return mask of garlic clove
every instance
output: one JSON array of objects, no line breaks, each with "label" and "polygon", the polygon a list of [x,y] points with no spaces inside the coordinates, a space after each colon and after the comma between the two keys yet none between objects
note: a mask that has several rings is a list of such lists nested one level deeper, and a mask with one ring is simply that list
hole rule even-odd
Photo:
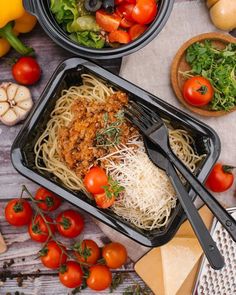
[{"label": "garlic clove", "polygon": [[0,88],[0,102],[6,102],[7,100],[7,94],[5,89],[4,88]]},{"label": "garlic clove", "polygon": [[29,90],[29,89],[23,86],[19,86],[15,95],[14,100],[16,103],[26,100],[31,100],[31,94]]},{"label": "garlic clove", "polygon": [[4,115],[10,108],[10,105],[6,102],[0,102],[0,116]]},{"label": "garlic clove", "polygon": [[23,109],[28,111],[32,108],[33,104],[32,100],[26,100],[22,101],[18,103],[17,102],[17,106]]},{"label": "garlic clove", "polygon": [[15,125],[17,122],[18,124],[19,118],[15,112],[11,109],[9,109],[2,117],[1,115],[1,119],[2,123],[7,124],[5,125],[11,126]]},{"label": "garlic clove", "polygon": [[25,119],[26,115],[28,114],[28,110],[26,110],[20,107],[16,106],[14,107],[14,111],[19,118],[21,118],[21,120]]},{"label": "garlic clove", "polygon": [[7,94],[8,100],[13,100],[16,94],[17,90],[19,86],[18,85],[13,83],[9,83],[9,86],[7,88]]}]

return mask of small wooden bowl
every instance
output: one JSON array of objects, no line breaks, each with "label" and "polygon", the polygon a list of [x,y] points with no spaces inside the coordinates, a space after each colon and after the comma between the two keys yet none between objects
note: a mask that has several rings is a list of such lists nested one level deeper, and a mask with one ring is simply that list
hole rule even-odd
[{"label": "small wooden bowl", "polygon": [[210,39],[214,45],[218,48],[223,49],[229,43],[236,43],[236,39],[229,35],[221,33],[214,32],[212,33],[205,33],[194,37],[184,43],[178,51],[172,63],[171,70],[171,81],[173,89],[177,97],[182,104],[191,111],[203,116],[222,116],[236,110],[236,106],[228,111],[215,111],[209,110],[208,106],[201,107],[197,107],[189,105],[184,99],[182,93],[183,85],[185,81],[184,77],[178,72],[180,71],[182,72],[190,70],[191,68],[185,59],[186,51],[188,47],[194,43],[203,41],[207,39]]}]

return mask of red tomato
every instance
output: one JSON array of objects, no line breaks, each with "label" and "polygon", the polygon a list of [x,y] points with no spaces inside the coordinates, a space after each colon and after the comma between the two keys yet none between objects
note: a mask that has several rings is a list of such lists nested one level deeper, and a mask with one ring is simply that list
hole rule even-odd
[{"label": "red tomato", "polygon": [[53,211],[57,209],[61,204],[61,198],[49,191],[42,187],[38,189],[35,196],[35,200],[37,201],[37,206],[43,210],[46,211]]},{"label": "red tomato", "polygon": [[128,3],[124,2],[117,6],[116,12],[122,17],[126,17],[125,18],[130,21],[134,21],[134,19],[132,17],[132,13],[135,6],[134,4],[130,3]]},{"label": "red tomato", "polygon": [[110,197],[106,196],[106,193],[105,192],[101,194],[98,194],[94,195],[95,201],[98,206],[99,207],[104,209],[109,207],[112,206],[115,201],[115,197],[114,196]]},{"label": "red tomato", "polygon": [[127,259],[127,253],[126,249],[122,244],[113,242],[104,246],[102,250],[102,255],[108,267],[114,269],[119,268],[126,263]]},{"label": "red tomato", "polygon": [[223,192],[227,190],[232,186],[234,180],[234,176],[232,173],[232,169],[235,168],[230,166],[219,164],[221,163],[217,163],[213,168],[210,174],[207,179],[206,184],[207,187],[214,192]]},{"label": "red tomato", "polygon": [[108,185],[108,178],[105,171],[101,168],[97,166],[93,167],[92,167],[86,175],[84,179],[84,184],[86,188],[88,191],[89,192],[93,194],[99,194],[104,192],[104,186]]},{"label": "red tomato", "polygon": [[44,215],[45,219],[48,223],[47,225],[40,215],[36,215],[32,220],[29,226],[28,231],[30,236],[32,240],[39,242],[44,242],[48,239],[49,235],[49,232],[48,227],[50,227],[52,233],[55,233],[56,229],[56,227],[54,224],[50,224],[53,222],[52,218],[46,215]]},{"label": "red tomato", "polygon": [[32,210],[31,206],[28,201],[27,201],[23,199],[14,199],[10,201],[9,201],[5,209],[5,218],[9,224],[16,226],[23,226],[29,224],[31,220],[33,211]]},{"label": "red tomato", "polygon": [[121,22],[120,23],[120,27],[124,28],[126,28],[124,29],[129,28],[134,25],[134,22],[130,21],[125,18],[122,18]]},{"label": "red tomato", "polygon": [[77,258],[80,262],[84,262],[89,264],[91,265],[96,264],[98,260],[100,257],[100,250],[98,246],[93,240],[86,239],[81,242],[83,243],[76,243],[74,247],[75,251],[75,254]]},{"label": "red tomato", "polygon": [[22,57],[18,59],[18,61],[13,65],[12,69],[12,73],[15,80],[19,83],[25,85],[30,85],[34,84],[40,79],[41,75],[41,70],[39,65],[35,59],[31,57]]},{"label": "red tomato", "polygon": [[147,26],[138,24],[133,25],[129,30],[129,33],[131,40],[134,40],[140,36],[140,35],[144,33],[147,28]]},{"label": "red tomato", "polygon": [[107,288],[111,285],[112,279],[112,275],[108,267],[104,265],[95,265],[89,268],[89,275],[86,282],[87,282],[88,287],[92,289],[93,290],[99,291],[103,290]]},{"label": "red tomato", "polygon": [[41,261],[45,267],[52,269],[56,269],[60,267],[63,263],[64,265],[67,259],[67,255],[62,251],[66,251],[66,249],[65,247],[60,245],[60,247],[55,241],[51,240],[53,241],[49,241],[45,247],[41,250],[40,251]]},{"label": "red tomato", "polygon": [[124,2],[129,3],[135,4],[136,2],[136,0],[115,0],[115,4],[116,6]]},{"label": "red tomato", "polygon": [[62,284],[67,287],[70,288],[76,288],[80,286],[82,284],[83,274],[82,270],[80,266],[77,262],[73,261],[67,261],[61,268],[59,274],[59,278]]},{"label": "red tomato", "polygon": [[157,2],[156,4],[155,0],[137,0],[137,2],[133,9],[132,14],[132,16],[131,16],[133,20],[142,25],[151,23],[154,19],[157,13]]},{"label": "red tomato", "polygon": [[114,43],[112,42],[117,42],[122,44],[126,44],[130,42],[131,40],[129,35],[126,31],[120,30],[117,30],[110,32],[108,36],[109,42]]},{"label": "red tomato", "polygon": [[202,106],[206,105],[212,100],[214,93],[214,92],[213,88],[210,82],[205,78],[200,76],[194,76],[189,79],[184,83],[183,90],[183,96],[186,102],[194,106]]},{"label": "red tomato", "polygon": [[116,14],[115,13],[111,14],[107,13],[105,10],[99,9],[101,10],[96,11],[96,21],[99,26],[104,30],[108,32],[110,32],[114,30],[118,29],[118,28],[120,24],[121,18]]},{"label": "red tomato", "polygon": [[64,237],[73,238],[79,235],[82,231],[84,227],[84,220],[80,214],[76,211],[72,210],[68,210],[61,212],[56,219],[58,232]]}]

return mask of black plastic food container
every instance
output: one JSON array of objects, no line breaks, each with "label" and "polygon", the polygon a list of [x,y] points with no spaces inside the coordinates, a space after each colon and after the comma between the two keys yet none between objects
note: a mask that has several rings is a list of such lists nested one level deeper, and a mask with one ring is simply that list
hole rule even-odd
[{"label": "black plastic food container", "polygon": [[[164,101],[158,98],[125,80],[100,67],[95,64],[80,58],[71,58],[61,63],[51,78],[41,96],[37,104],[18,135],[12,147],[11,155],[13,164],[18,172],[42,186],[56,193],[71,203],[89,213],[106,224],[145,246],[159,246],[169,241],[173,236],[185,218],[182,208],[179,203],[172,211],[168,224],[163,228],[150,231],[142,230],[125,221],[109,209],[101,209],[96,207],[95,203],[86,197],[83,193],[79,193],[66,188],[54,175],[47,172],[38,171],[35,166],[35,161],[34,146],[37,140],[44,130],[57,100],[60,96],[62,90],[67,89],[73,85],[79,85],[82,83],[81,74],[88,73],[100,78],[115,88],[124,91],[129,95],[129,99],[140,101],[150,107],[164,118],[169,120],[176,128],[180,127],[185,129],[192,135],[195,140],[195,144],[194,149],[200,154],[206,154],[206,156],[199,165],[197,171],[198,177],[200,181],[204,181],[218,157],[220,152],[220,142],[218,136],[210,127],[168,104]],[[191,198],[196,197],[191,190]]]},{"label": "black plastic food container", "polygon": [[173,7],[174,0],[158,0],[158,13],[154,21],[150,25],[144,34],[134,41],[126,45],[121,46],[117,48],[113,48],[95,49],[81,46],[71,40],[56,21],[53,15],[50,10],[50,0],[23,0],[24,6],[26,10],[33,14],[37,17],[39,22],[44,30],[52,40],[65,49],[77,55],[93,59],[108,59],[121,57],[132,53],[140,49],[146,45],[158,35],[164,26],[168,19]]}]

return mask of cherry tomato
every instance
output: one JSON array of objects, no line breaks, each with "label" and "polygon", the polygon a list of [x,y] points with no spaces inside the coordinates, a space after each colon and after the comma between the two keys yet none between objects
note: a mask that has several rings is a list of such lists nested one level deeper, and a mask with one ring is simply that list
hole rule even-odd
[{"label": "cherry tomato", "polygon": [[61,212],[56,219],[58,232],[64,237],[73,238],[79,235],[82,231],[84,227],[84,220],[80,214],[76,211],[72,210],[68,210]]},{"label": "cherry tomato", "polygon": [[207,179],[206,184],[207,187],[214,192],[223,192],[227,190],[232,186],[234,180],[234,176],[232,173],[232,169],[235,168],[230,166],[219,164],[221,163],[217,163],[213,168],[210,174]]},{"label": "cherry tomato", "polygon": [[112,243],[105,245],[102,250],[102,255],[108,267],[114,269],[119,268],[126,263],[127,259],[127,252],[125,247],[121,244],[116,242],[112,242]]},{"label": "cherry tomato", "polygon": [[131,40],[129,35],[126,31],[120,30],[115,30],[111,32],[110,32],[108,36],[109,42],[114,43],[112,42],[117,42],[122,44],[126,44],[130,42]]},{"label": "cherry tomato", "polygon": [[49,191],[42,187],[38,189],[35,196],[35,200],[37,201],[37,206],[43,210],[46,211],[53,211],[57,209],[61,204],[61,198]]},{"label": "cherry tomato", "polygon": [[112,206],[115,201],[115,197],[114,196],[110,197],[106,196],[106,193],[105,192],[101,194],[98,194],[94,195],[95,201],[96,203],[99,207],[104,209],[109,207]]},{"label": "cherry tomato", "polygon": [[46,215],[44,215],[45,219],[48,223],[47,225],[40,215],[36,215],[31,221],[31,222],[28,229],[29,234],[32,240],[39,242],[44,242],[48,239],[49,235],[48,225],[50,228],[52,233],[55,233],[56,229],[56,227],[53,223],[52,225],[53,221],[52,218]]},{"label": "cherry tomato", "polygon": [[61,268],[59,274],[59,278],[62,284],[67,287],[70,288],[75,288],[79,287],[82,283],[83,278],[83,274],[82,270],[80,266],[77,262],[73,261],[67,261]]},{"label": "cherry tomato", "polygon": [[132,13],[135,6],[135,5],[131,3],[124,2],[117,6],[117,7],[116,11],[119,16],[120,14],[120,16],[125,18],[130,21],[134,21],[134,19],[132,17]]},{"label": "cherry tomato", "polygon": [[31,57],[22,57],[18,59],[18,61],[13,65],[12,69],[12,73],[15,80],[19,83],[25,85],[30,85],[34,84],[40,79],[41,75],[41,70],[39,65],[35,59]]},{"label": "cherry tomato", "polygon": [[92,167],[86,175],[84,179],[84,184],[86,188],[88,191],[89,192],[93,194],[99,194],[104,192],[104,188],[102,188],[108,184],[108,178],[105,171],[101,168],[97,166],[94,167]]},{"label": "cherry tomato", "polygon": [[76,243],[74,247],[75,251],[75,254],[77,258],[80,262],[85,262],[91,265],[96,264],[97,261],[100,257],[100,250],[98,246],[95,241],[88,239],[86,239],[81,242],[83,243]]},{"label": "cherry tomato", "polygon": [[131,40],[134,40],[144,33],[147,28],[147,26],[139,24],[135,24],[129,29],[129,33]]},{"label": "cherry tomato", "polygon": [[132,17],[133,21],[135,21],[140,24],[145,25],[143,24],[148,24],[152,22],[156,16],[157,12],[157,5],[155,1],[156,0],[137,0],[136,4],[133,9],[131,17]]},{"label": "cherry tomato", "polygon": [[214,93],[214,92],[213,88],[210,82],[205,78],[200,76],[194,76],[189,79],[184,83],[183,90],[183,96],[186,102],[194,106],[202,106],[206,105],[212,100]]},{"label": "cherry tomato", "polygon": [[118,28],[120,24],[121,18],[116,14],[115,13],[111,14],[107,13],[105,10],[99,9],[101,10],[96,11],[96,21],[99,26],[104,30],[108,32],[110,32],[114,30],[118,29]]},{"label": "cherry tomato", "polygon": [[112,275],[108,267],[104,265],[95,265],[89,268],[89,275],[86,282],[87,282],[88,287],[92,289],[93,290],[99,291],[103,290],[107,288],[111,285],[112,279]]},{"label": "cherry tomato", "polygon": [[132,27],[135,23],[131,21],[130,21],[123,17],[120,23],[120,27],[121,27],[126,29]]},{"label": "cherry tomato", "polygon": [[65,247],[60,245],[60,247],[55,241],[51,240],[53,241],[49,241],[45,247],[41,250],[40,251],[41,261],[45,267],[52,269],[56,269],[60,267],[60,265],[65,264],[65,263],[67,259],[67,255],[62,251],[66,251],[66,249]]},{"label": "cherry tomato", "polygon": [[29,224],[31,220],[33,211],[32,210],[31,206],[28,201],[27,201],[23,199],[14,199],[10,201],[9,201],[5,209],[5,218],[9,224],[16,226],[23,226]]}]

